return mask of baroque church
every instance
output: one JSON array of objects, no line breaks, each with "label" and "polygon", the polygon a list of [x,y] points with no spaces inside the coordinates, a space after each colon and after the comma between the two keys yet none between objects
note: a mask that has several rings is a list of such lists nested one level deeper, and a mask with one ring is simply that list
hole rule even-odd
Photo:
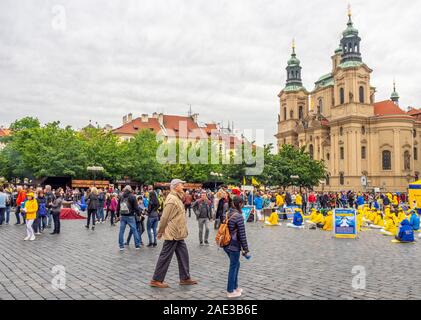
[{"label": "baroque church", "polygon": [[293,44],[291,57],[286,65],[287,79],[284,89],[279,93],[280,109],[278,116],[278,131],[276,135],[278,148],[285,144],[290,144],[300,148],[304,147],[315,160],[324,160],[327,170],[326,180],[322,180],[316,190],[335,191],[348,190],[363,191],[374,190],[398,192],[405,192],[409,183],[419,179],[421,168],[420,148],[421,144],[421,110],[415,108],[405,112],[399,106],[399,96],[394,85],[390,100],[376,102],[375,97],[375,89],[370,82],[371,69],[363,61],[360,49],[361,38],[353,23],[351,13],[349,10],[347,27],[343,33],[339,46],[331,57],[332,63],[331,72],[319,78],[311,92],[307,91],[302,84],[302,69]]}]

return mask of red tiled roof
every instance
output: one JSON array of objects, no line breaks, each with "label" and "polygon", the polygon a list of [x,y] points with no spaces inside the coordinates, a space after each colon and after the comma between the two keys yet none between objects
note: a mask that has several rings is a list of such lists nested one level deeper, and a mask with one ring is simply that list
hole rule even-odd
[{"label": "red tiled roof", "polygon": [[421,109],[418,109],[415,108],[411,109],[411,110],[407,112],[407,114],[412,116],[415,117],[416,120],[421,120]]},{"label": "red tiled roof", "polygon": [[401,109],[393,102],[390,100],[387,100],[379,102],[373,104],[374,106],[374,113],[376,116],[391,115],[405,115],[406,113]]},{"label": "red tiled roof", "polygon": [[407,112],[409,115],[414,115],[421,114],[421,109],[417,109],[413,108],[411,110]]},{"label": "red tiled roof", "polygon": [[210,134],[211,136],[212,130],[217,130],[217,125],[213,123],[209,123],[211,124],[206,124],[206,127],[203,128],[206,132],[209,136]]},{"label": "red tiled roof", "polygon": [[[191,117],[185,116],[167,115],[163,115],[163,126],[166,131],[166,134],[170,137],[176,137],[187,138],[189,134],[194,130],[197,130],[199,138],[205,138],[208,136],[205,130],[199,127],[199,126]],[[113,134],[128,135],[134,135],[140,131],[144,129],[149,129],[157,133],[161,131],[162,129],[159,123],[158,117],[148,117],[147,121],[143,122],[141,116],[125,124],[120,127],[113,130]],[[187,132],[181,132],[181,129],[186,130],[183,128],[187,128]]]},{"label": "red tiled roof", "polygon": [[[196,129],[199,137],[204,138],[208,136],[191,117],[185,116],[167,115],[163,115],[163,124],[167,131],[168,136],[173,136],[171,130],[174,132],[176,137],[187,138],[190,132]],[[187,132],[181,132],[180,128],[187,128]]]},{"label": "red tiled roof", "polygon": [[9,136],[11,133],[12,132],[8,129],[6,129],[0,128],[0,137]]},{"label": "red tiled roof", "polygon": [[139,132],[144,129],[148,129],[152,130],[156,133],[158,133],[161,129],[157,118],[148,118],[148,122],[142,122],[142,118],[137,118],[132,121],[125,124],[120,127],[113,130],[113,133],[118,134],[124,134],[133,135]]}]

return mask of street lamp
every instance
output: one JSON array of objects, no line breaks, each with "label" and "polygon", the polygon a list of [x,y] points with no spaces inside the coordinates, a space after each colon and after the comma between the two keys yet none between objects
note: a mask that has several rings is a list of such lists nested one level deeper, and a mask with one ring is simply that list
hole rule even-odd
[{"label": "street lamp", "polygon": [[210,175],[215,177],[215,192],[217,188],[217,181],[218,177],[222,177],[224,175],[221,173],[210,172]]},{"label": "street lamp", "polygon": [[[300,178],[299,175],[290,175],[290,179],[294,180],[298,180]],[[294,192],[295,190],[295,183],[294,185]]]},{"label": "street lamp", "polygon": [[100,166],[89,166],[91,167],[87,167],[87,171],[89,172],[93,172],[94,174],[94,186],[96,186],[96,176],[97,172],[103,172],[104,170],[104,168]]}]

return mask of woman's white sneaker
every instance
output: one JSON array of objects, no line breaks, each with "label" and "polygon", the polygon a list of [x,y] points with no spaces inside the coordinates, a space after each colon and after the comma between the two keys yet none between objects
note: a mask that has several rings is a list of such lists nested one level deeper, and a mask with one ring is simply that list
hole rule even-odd
[{"label": "woman's white sneaker", "polygon": [[26,241],[30,239],[30,236],[28,236],[24,238],[24,241]]},{"label": "woman's white sneaker", "polygon": [[36,239],[35,236],[33,236],[28,240],[33,241]]},{"label": "woman's white sneaker", "polygon": [[235,291],[240,293],[241,295],[243,293],[243,289],[242,288],[239,288],[235,289]]},{"label": "woman's white sneaker", "polygon": [[241,292],[237,291],[233,291],[232,293],[228,292],[227,293],[227,297],[230,298],[237,298],[241,296]]}]

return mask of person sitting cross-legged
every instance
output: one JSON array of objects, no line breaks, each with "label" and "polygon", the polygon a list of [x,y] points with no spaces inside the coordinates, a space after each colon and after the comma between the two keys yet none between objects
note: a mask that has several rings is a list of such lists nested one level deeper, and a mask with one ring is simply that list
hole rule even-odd
[{"label": "person sitting cross-legged", "polygon": [[265,222],[266,225],[273,226],[279,226],[282,224],[280,223],[279,222],[279,217],[277,212],[275,211],[276,212],[272,212],[270,216]]},{"label": "person sitting cross-legged", "polygon": [[303,224],[304,221],[303,216],[301,209],[296,208],[295,211],[293,218],[293,222],[287,224],[287,227],[292,228],[296,228],[301,229],[305,227]]},{"label": "person sitting cross-legged", "polygon": [[332,231],[333,229],[333,213],[332,211],[328,211],[327,215],[324,222],[323,229],[325,231]]},{"label": "person sitting cross-legged", "polygon": [[382,234],[390,236],[395,236],[397,233],[397,227],[398,223],[397,222],[397,218],[395,214],[390,212],[391,211],[385,211],[385,227],[379,231],[382,233]]},{"label": "person sitting cross-legged", "polygon": [[399,232],[395,237],[395,239],[401,242],[414,242],[414,232],[408,220],[406,219],[404,219],[401,223],[401,228],[400,226]]}]

